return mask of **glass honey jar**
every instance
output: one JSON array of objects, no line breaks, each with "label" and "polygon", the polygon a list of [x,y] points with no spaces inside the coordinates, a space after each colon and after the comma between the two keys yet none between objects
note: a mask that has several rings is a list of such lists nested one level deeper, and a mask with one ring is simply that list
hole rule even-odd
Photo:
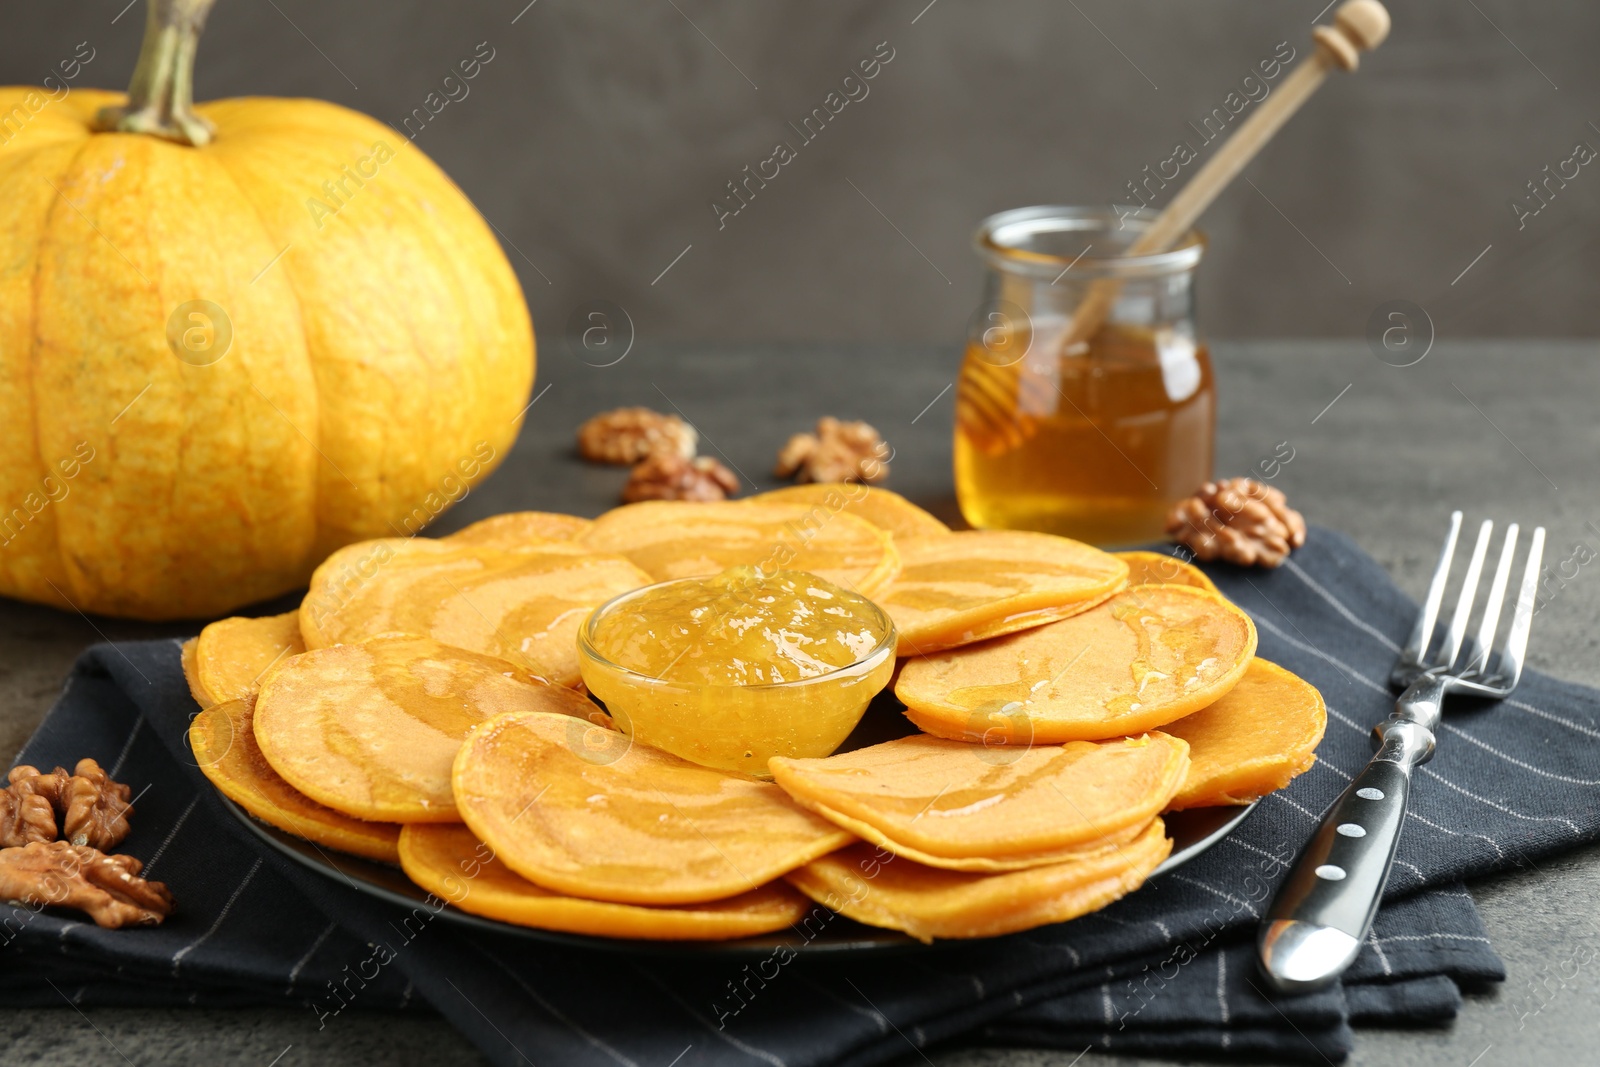
[{"label": "glass honey jar", "polygon": [[1104,546],[1120,546],[1160,539],[1169,509],[1212,477],[1216,391],[1209,356],[1195,324],[1194,277],[1205,247],[1202,236],[1192,232],[1166,253],[1126,257],[1121,254],[1149,223],[1127,210],[1040,206],[1002,212],[985,219],[974,236],[975,249],[988,270],[982,303],[972,317],[957,392],[953,470],[959,506],[973,527],[1040,530]]}]

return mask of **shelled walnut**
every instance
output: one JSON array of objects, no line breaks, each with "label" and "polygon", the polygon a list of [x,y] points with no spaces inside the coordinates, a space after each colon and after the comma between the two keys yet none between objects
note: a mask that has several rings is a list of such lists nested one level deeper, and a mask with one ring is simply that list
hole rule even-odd
[{"label": "shelled walnut", "polygon": [[[80,759],[71,775],[60,766],[45,774],[33,766],[19,765],[8,772],[8,785],[0,793],[0,898],[31,905],[69,907],[87,912],[97,924],[107,927],[158,923],[173,910],[173,897],[164,884],[140,879],[141,862],[130,856],[111,856],[102,851],[120,843],[130,831],[130,787],[113,781],[94,759]],[[59,832],[68,840],[56,840]]]},{"label": "shelled walnut", "polygon": [[74,845],[84,845],[103,850],[112,848],[126,838],[131,829],[129,819],[133,812],[130,787],[111,780],[94,760],[85,758],[77,764],[64,795],[65,809],[62,813],[61,835]]},{"label": "shelled walnut", "polygon": [[1165,531],[1191,548],[1199,560],[1221,559],[1244,566],[1278,567],[1292,550],[1304,544],[1307,528],[1300,513],[1289,507],[1282,491],[1245,477],[1205,483],[1196,494],[1179,503],[1168,518]]},{"label": "shelled walnut", "polygon": [[0,848],[18,847],[34,842],[49,842],[57,837],[56,816],[53,807],[45,797],[8,788],[0,791]]},{"label": "shelled walnut", "polygon": [[174,910],[174,898],[164,883],[141,879],[142,863],[132,856],[106,854],[94,848],[61,841],[35,842],[22,846],[0,850],[0,898],[37,907],[54,906],[72,908],[86,912],[98,925],[109,928],[157,924]]},{"label": "shelled walnut", "polygon": [[739,489],[740,483],[736,475],[719,461],[711,457],[687,459],[675,454],[655,453],[636,465],[622,493],[623,502],[630,503],[648,500],[722,501]]},{"label": "shelled walnut", "polygon": [[852,481],[877,482],[886,478],[889,472],[888,460],[892,451],[873,426],[863,421],[844,421],[831,417],[823,417],[818,422],[814,433],[793,435],[779,452],[774,472],[779,477],[794,477],[797,482],[830,483]]},{"label": "shelled walnut", "polygon": [[587,420],[577,431],[578,447],[583,458],[595,462],[619,465],[634,465],[654,454],[666,454],[689,460],[695,456],[699,434],[677,415],[665,415],[643,407],[629,407],[603,412]]}]

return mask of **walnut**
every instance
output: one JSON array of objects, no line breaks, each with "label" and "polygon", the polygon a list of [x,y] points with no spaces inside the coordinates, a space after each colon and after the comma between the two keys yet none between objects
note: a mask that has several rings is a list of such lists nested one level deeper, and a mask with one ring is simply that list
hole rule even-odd
[{"label": "walnut", "polygon": [[721,501],[739,489],[740,483],[736,475],[718,460],[710,457],[687,459],[673,453],[654,453],[636,466],[622,492],[624,503],[652,500]]},{"label": "walnut", "polygon": [[84,911],[102,928],[157,924],[174,910],[174,899],[164,883],[147,881],[139,877],[143,864],[131,855],[109,856],[91,847],[57,841],[29,843],[25,846],[0,850],[0,899],[35,906],[61,906]]},{"label": "walnut", "polygon": [[58,767],[48,774],[41,773],[34,766],[20,765],[9,771],[9,786],[0,791],[0,847],[17,847],[33,841],[53,841],[58,837],[57,820],[64,807],[64,796],[71,776],[62,768]]},{"label": "walnut", "polygon": [[58,812],[64,810],[66,790],[71,776],[64,768],[58,766],[46,774],[31,766],[19,764],[8,772],[9,790],[14,793],[27,793],[44,797]]},{"label": "walnut", "polygon": [[64,796],[65,806],[62,816],[61,834],[72,844],[106,850],[121,842],[130,832],[129,818],[133,813],[130,787],[111,780],[94,760],[85,758],[77,764]]},{"label": "walnut", "polygon": [[888,459],[892,450],[871,425],[862,421],[847,422],[831,417],[824,417],[818,421],[815,434],[794,434],[779,452],[774,472],[779,477],[794,477],[797,482],[833,483],[851,481],[878,482],[886,478],[889,472]]},{"label": "walnut", "polygon": [[633,465],[656,453],[665,453],[689,460],[695,456],[699,434],[677,415],[664,415],[643,407],[618,408],[596,415],[580,426],[577,436],[580,453],[588,461],[618,465]]},{"label": "walnut", "polygon": [[1305,543],[1307,527],[1301,514],[1289,507],[1282,491],[1245,477],[1205,483],[1196,495],[1181,501],[1168,518],[1165,530],[1192,549],[1198,560],[1223,559],[1243,566],[1258,565],[1270,568],[1279,566],[1292,550]]},{"label": "walnut", "polygon": [[7,848],[17,847],[33,842],[48,842],[57,838],[56,814],[48,799],[25,792],[19,793],[8,789],[0,791],[0,847]]}]

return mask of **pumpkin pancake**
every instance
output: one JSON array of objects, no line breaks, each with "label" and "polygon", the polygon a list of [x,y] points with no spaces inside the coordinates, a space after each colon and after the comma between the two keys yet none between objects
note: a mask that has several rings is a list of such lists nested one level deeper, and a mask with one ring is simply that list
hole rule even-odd
[{"label": "pumpkin pancake", "polygon": [[200,688],[194,658],[198,637],[185,640],[180,647],[180,660],[183,673],[190,692],[195,702],[203,708],[209,706],[214,702],[208,693]]},{"label": "pumpkin pancake", "polygon": [[580,680],[576,642],[577,629],[598,604],[650,582],[650,577],[619,556],[598,555],[568,543],[538,542],[513,550],[489,545],[420,539],[386,539],[355,544],[335,552],[316,571],[300,611],[300,625],[309,649],[359,641],[385,633],[411,633],[509,661],[557,685],[576,685]]},{"label": "pumpkin pancake", "polygon": [[535,511],[523,511],[497,515],[470,525],[442,539],[448,542],[486,544],[495,547],[518,548],[538,541],[570,541],[593,524],[590,520],[564,514]]},{"label": "pumpkin pancake", "polygon": [[1133,842],[1074,861],[1017,871],[989,874],[960,872],[926,867],[904,858],[886,855],[865,842],[820,858],[785,876],[788,881],[814,900],[850,918],[871,925],[901,930],[926,943],[936,938],[973,938],[994,936],[1064,921],[1098,909],[1136,889],[1170,852],[1171,844],[1158,817]]},{"label": "pumpkin pancake", "polygon": [[781,569],[810,572],[869,598],[886,587],[900,566],[891,535],[856,515],[800,504],[758,503],[746,501],[712,502],[650,501],[623,506],[601,515],[576,542],[596,552],[612,552],[628,557],[656,581],[717,574],[733,566],[751,565],[769,574]]},{"label": "pumpkin pancake", "polygon": [[1149,823],[1135,824],[1085,845],[1054,850],[1022,853],[995,858],[985,857],[967,857],[955,858],[932,855],[888,838],[874,827],[818,804],[801,802],[805,806],[866,841],[896,855],[926,866],[959,871],[982,872],[1005,872],[1052,865],[1085,858],[1120,847],[1138,837]]},{"label": "pumpkin pancake", "polygon": [[1129,565],[1129,586],[1144,584],[1166,584],[1185,585],[1219,594],[1217,587],[1205,573],[1190,563],[1164,553],[1145,551],[1125,551],[1114,554]]},{"label": "pumpkin pancake", "polygon": [[[291,657],[305,651],[300,632],[297,611],[279,615],[257,618],[227,618],[206,626],[197,639],[194,652],[194,680],[190,686],[203,706],[255,696],[266,677]],[[208,698],[200,701],[199,693]]]},{"label": "pumpkin pancake", "polygon": [[261,821],[316,843],[357,855],[390,863],[398,862],[398,824],[358,820],[316,802],[294,789],[268,764],[255,739],[253,727],[253,699],[225,701],[201,711],[189,726],[188,739],[197,765],[218,790]]},{"label": "pumpkin pancake", "polygon": [[1183,784],[1169,806],[1170,810],[1216,805],[1244,804],[1282,787],[1314,763],[1314,750],[1324,734],[1327,716],[1323,697],[1315,687],[1280,666],[1256,657],[1238,684],[1218,701],[1165,727],[1165,731],[1190,742],[1191,762]]},{"label": "pumpkin pancake", "polygon": [[802,918],[813,905],[781,879],[741,895],[697,905],[649,906],[598,901],[557,894],[529,882],[510,870],[467,828],[458,824],[411,824],[400,834],[399,859],[407,875],[419,886],[466,912],[519,925],[602,937],[659,940],[726,940],[782,930]]},{"label": "pumpkin pancake", "polygon": [[281,667],[263,688],[256,705],[253,732],[269,764],[297,790],[328,806],[358,818],[397,822],[459,822],[450,786],[451,762],[471,726],[506,711],[539,711],[574,717],[601,713],[590,701],[566,688],[545,684],[504,661],[421,637],[390,635],[365,642],[309,651]]},{"label": "pumpkin pancake", "polygon": [[[1081,614],[1103,602],[1118,590],[1113,590],[1100,597],[1067,606],[1038,609],[1000,617],[991,622],[978,625],[963,634],[961,645],[974,644],[995,637],[1002,636]],[[939,651],[943,649],[934,649],[922,651]]]},{"label": "pumpkin pancake", "polygon": [[558,893],[633,904],[683,904],[717,900],[746,893],[815,858],[849,843],[854,837],[796,805],[774,784],[706,768],[641,744],[631,744],[623,734],[548,714],[513,712],[474,728],[455,760],[453,779],[456,803],[464,821],[515,873]]},{"label": "pumpkin pancake", "polygon": [[794,504],[821,507],[829,511],[842,510],[859,517],[899,538],[941,536],[951,532],[947,524],[893,491],[852,483],[848,484],[804,484],[788,486],[748,498],[743,502]]},{"label": "pumpkin pancake", "polygon": [[1023,744],[1105,739],[1155,729],[1200,709],[1224,696],[1244,674],[1256,647],[1256,629],[1247,615],[1216,594],[1180,586],[1144,585],[1127,589],[1087,612],[1045,626],[905,662],[894,690],[910,719],[925,732],[956,739]]},{"label": "pumpkin pancake", "polygon": [[871,827],[897,852],[900,845],[937,857],[994,859],[1097,846],[1124,830],[1143,827],[1163,809],[1182,783],[1188,764],[1186,743],[1158,732],[1136,738],[1012,748],[990,747],[916,734],[847,753],[815,759],[774,758],[768,762],[776,782],[798,802],[832,819],[834,812],[856,823],[847,828],[866,837],[856,826]]},{"label": "pumpkin pancake", "polygon": [[1036,532],[987,530],[950,533],[939,537],[898,540],[902,570],[878,599],[897,625],[900,656],[923,654],[970,643],[986,637],[1048,623],[1066,615],[1040,613],[1042,609],[1069,615],[1088,608],[1121,587],[1127,576],[1127,564],[1111,555],[1071,539]]}]

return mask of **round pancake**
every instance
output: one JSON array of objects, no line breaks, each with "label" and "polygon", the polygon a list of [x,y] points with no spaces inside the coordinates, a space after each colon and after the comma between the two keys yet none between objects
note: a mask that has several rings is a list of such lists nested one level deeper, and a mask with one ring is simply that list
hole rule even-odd
[{"label": "round pancake", "polygon": [[358,820],[316,802],[291,787],[267,762],[254,737],[252,699],[222,702],[201,711],[191,723],[187,737],[197,765],[218,790],[258,819],[317,844],[380,861],[398,863],[398,824]]},{"label": "round pancake", "polygon": [[937,857],[995,859],[1094,846],[1130,827],[1141,828],[1164,809],[1183,781],[1188,764],[1186,743],[1160,732],[1108,741],[998,748],[917,734],[847,753],[816,759],[773,758],[769,763],[776,782],[801,805],[839,814],[875,830],[886,840]]},{"label": "round pancake", "polygon": [[180,647],[180,663],[188,688],[195,702],[203,708],[215,703],[210,695],[200,688],[195,662],[195,647],[198,643],[198,636],[184,641]]},{"label": "round pancake", "polygon": [[865,841],[898,856],[926,866],[958,871],[985,872],[1013,871],[1089,858],[1099,853],[1116,849],[1140,835],[1148,824],[1137,824],[1086,845],[1053,850],[1014,854],[1002,858],[976,857],[953,858],[933,855],[888,838],[873,826],[814,803],[802,804]]},{"label": "round pancake", "polygon": [[308,649],[359,641],[385,633],[408,633],[505,659],[554,684],[573,686],[580,682],[576,640],[577,630],[595,607],[617,595],[650,583],[650,577],[621,557],[596,554],[570,544],[544,541],[513,550],[488,545],[419,539],[387,539],[354,544],[336,552],[317,568],[300,611],[300,624]]},{"label": "round pancake", "polygon": [[400,833],[399,860],[407,875],[419,886],[466,912],[519,925],[602,937],[656,940],[725,940],[778,931],[801,919],[812,906],[808,899],[780,880],[728,899],[683,907],[648,906],[597,901],[552,893],[518,876],[495,858],[493,851],[461,824],[411,824]]},{"label": "round pancake", "polygon": [[465,823],[515,872],[547,889],[574,896],[636,904],[685,904],[723,899],[753,890],[790,870],[853,840],[853,836],[793,804],[776,785],[699,766],[641,744],[629,744],[625,735],[548,714],[518,713],[501,716],[474,729],[456,757],[453,780],[457,806]]},{"label": "round pancake", "polygon": [[940,536],[952,532],[945,523],[900,495],[890,490],[851,483],[847,484],[804,484],[789,486],[747,498],[744,502],[792,504],[801,504],[811,507],[819,506],[829,511],[844,511],[857,516],[898,538]]},{"label": "round pancake", "polygon": [[878,600],[894,621],[900,636],[898,651],[901,656],[922,654],[972,643],[980,627],[989,636],[1050,622],[1053,616],[1036,615],[1043,609],[1073,613],[1093,605],[1121,587],[1127,576],[1127,565],[1108,553],[1065,537],[1023,531],[975,530],[897,541],[902,570]]},{"label": "round pancake", "polygon": [[980,624],[963,634],[962,644],[975,644],[982,641],[1065,619],[1089,610],[1110,597],[1116,591],[1112,591],[1101,597],[1063,607],[1046,608],[1005,616],[988,623]]},{"label": "round pancake", "polygon": [[1323,697],[1314,686],[1279,666],[1256,657],[1236,686],[1220,700],[1165,727],[1165,731],[1189,741],[1191,761],[1184,781],[1168,810],[1217,805],[1244,804],[1282,787],[1314,763],[1314,751],[1323,736],[1327,718]]},{"label": "round pancake", "polygon": [[1185,585],[1219,594],[1217,587],[1205,573],[1192,564],[1165,553],[1145,551],[1125,551],[1114,554],[1129,565],[1129,586],[1144,584],[1164,584]]},{"label": "round pancake", "polygon": [[625,555],[657,581],[718,574],[732,566],[758,566],[765,574],[785,569],[810,572],[869,598],[884,588],[898,571],[899,559],[890,534],[854,515],[801,504],[754,503],[746,501],[710,502],[650,501],[623,506],[601,515],[576,542],[594,551]]},{"label": "round pancake", "polygon": [[[279,615],[257,618],[229,617],[206,626],[196,640],[194,651],[194,677],[191,687],[204,707],[227,700],[254,698],[267,676],[289,658],[306,650],[300,632],[297,611]],[[200,700],[200,692],[208,699]]]},{"label": "round pancake", "polygon": [[323,804],[357,818],[397,822],[459,822],[450,784],[451,763],[471,726],[509,710],[551,712],[566,716],[602,715],[596,705],[569,689],[545,684],[507,662],[421,637],[393,635],[307,652],[281,667],[263,688],[256,705],[254,732],[266,760],[292,787]]},{"label": "round pancake", "polygon": [[994,936],[1064,921],[1098,909],[1136,889],[1171,851],[1159,817],[1133,842],[1077,861],[994,874],[967,873],[926,867],[879,851],[865,842],[823,857],[787,875],[787,880],[816,902],[865,924],[901,930],[926,943],[936,938],[973,938]]},{"label": "round pancake", "polygon": [[565,514],[536,511],[520,511],[493,516],[470,525],[442,539],[449,542],[483,544],[493,547],[518,548],[541,541],[570,541],[593,524],[589,520]]},{"label": "round pancake", "polygon": [[1098,606],[1072,618],[978,644],[906,661],[894,690],[914,723],[926,732],[945,737],[1022,744],[1106,739],[1159,728],[1222,698],[1244,674],[1256,647],[1256,629],[1247,615],[1216,594],[1180,586],[1144,585],[1124,590]]}]

